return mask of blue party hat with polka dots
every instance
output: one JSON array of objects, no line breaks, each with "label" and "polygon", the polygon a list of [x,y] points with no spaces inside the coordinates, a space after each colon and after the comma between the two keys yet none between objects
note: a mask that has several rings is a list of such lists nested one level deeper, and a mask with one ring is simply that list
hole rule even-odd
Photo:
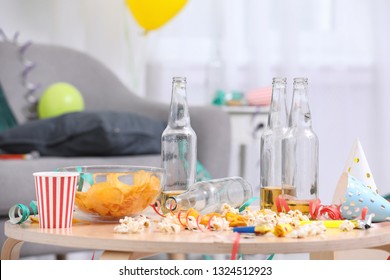
[{"label": "blue party hat with polka dots", "polygon": [[346,172],[344,172],[341,177],[339,183],[339,189],[344,189],[345,193],[343,201],[342,201],[340,210],[343,218],[351,220],[356,219],[360,219],[365,207],[367,211],[365,215],[372,215],[372,222],[379,222],[390,221],[390,202],[388,201],[370,188],[361,181]]}]

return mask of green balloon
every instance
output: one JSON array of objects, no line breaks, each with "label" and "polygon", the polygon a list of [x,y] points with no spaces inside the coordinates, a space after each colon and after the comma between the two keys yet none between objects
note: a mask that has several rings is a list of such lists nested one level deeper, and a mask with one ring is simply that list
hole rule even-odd
[{"label": "green balloon", "polygon": [[62,83],[56,83],[48,87],[43,93],[38,103],[38,117],[42,119],[47,118],[55,117],[66,113],[82,111],[84,110],[84,103],[83,98],[81,94],[75,87],[70,84],[60,82]]}]

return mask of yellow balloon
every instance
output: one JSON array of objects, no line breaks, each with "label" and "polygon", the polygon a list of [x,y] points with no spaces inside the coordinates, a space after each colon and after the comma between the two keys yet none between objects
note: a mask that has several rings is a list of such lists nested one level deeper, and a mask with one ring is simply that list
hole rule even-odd
[{"label": "yellow balloon", "polygon": [[138,24],[146,30],[146,32],[157,29],[159,28],[170,20],[184,7],[188,0],[125,0],[126,4],[130,11],[133,15]]}]

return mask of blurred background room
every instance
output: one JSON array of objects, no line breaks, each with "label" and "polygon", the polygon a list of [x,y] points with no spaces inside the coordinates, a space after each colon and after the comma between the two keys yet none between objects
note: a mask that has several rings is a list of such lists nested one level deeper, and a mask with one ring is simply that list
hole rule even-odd
[{"label": "blurred background room", "polygon": [[[368,160],[379,191],[383,195],[390,192],[390,173],[387,168],[389,158],[390,118],[390,98],[388,81],[390,77],[390,2],[385,0],[290,0],[189,0],[176,16],[159,28],[146,32],[136,21],[124,0],[107,1],[103,0],[0,0],[0,28],[8,40],[12,40],[15,33],[20,32],[17,40],[21,42],[30,41],[65,46],[86,52],[100,60],[119,76],[125,85],[139,96],[169,104],[171,92],[171,80],[173,76],[186,76],[188,84],[188,101],[190,106],[211,105],[218,90],[228,94],[237,93],[245,104],[247,95],[253,91],[270,88],[273,76],[285,76],[288,80],[288,101],[292,95],[292,78],[297,77],[307,77],[309,82],[309,97],[314,129],[320,139],[319,195],[323,203],[331,203],[334,190],[355,140],[359,138]],[[246,167],[248,171],[247,179],[254,185],[259,185],[259,139],[255,134],[246,148]]]}]

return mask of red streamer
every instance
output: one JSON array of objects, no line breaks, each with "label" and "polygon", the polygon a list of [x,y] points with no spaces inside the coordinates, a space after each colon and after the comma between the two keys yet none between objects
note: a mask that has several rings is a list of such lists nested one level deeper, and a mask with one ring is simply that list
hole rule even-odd
[{"label": "red streamer", "polygon": [[187,212],[185,219],[186,221],[187,228],[190,229],[188,225],[189,225],[189,219],[188,219],[190,212]]},{"label": "red streamer", "polygon": [[365,220],[366,218],[366,217],[368,210],[368,206],[367,208],[366,206],[362,208],[361,217],[362,220]]},{"label": "red streamer", "polygon": [[214,213],[213,215],[211,215],[207,224],[207,229],[211,230],[211,222],[215,215]]},{"label": "red streamer", "polygon": [[164,214],[160,212],[161,208],[161,205],[159,201],[154,202],[156,203],[150,204],[150,205],[157,214],[162,217],[166,217],[165,216]]},{"label": "red streamer", "polygon": [[277,207],[277,212],[280,212],[278,213],[282,212],[282,207],[281,206],[279,197],[277,197],[275,201],[276,209]]},{"label": "red streamer", "polygon": [[311,200],[309,203],[309,209],[310,215],[314,220],[318,216],[318,212],[320,204],[320,200],[318,199],[314,200]]},{"label": "red streamer", "polygon": [[282,212],[284,207],[286,213],[287,213],[291,210],[286,201],[282,196],[278,196],[276,199],[275,203],[277,208],[278,213],[279,212]]},{"label": "red streamer", "polygon": [[229,259],[234,260],[236,260],[236,256],[238,252],[240,239],[240,235],[237,231],[236,234],[232,249],[231,258]]},{"label": "red streamer", "polygon": [[199,222],[201,218],[201,215],[198,215],[197,219],[196,217],[196,222],[197,226],[200,231],[204,232],[206,231],[202,229],[201,226]]},{"label": "red streamer", "polygon": [[181,222],[181,217],[180,219],[181,215],[181,211],[179,211],[177,217],[181,225],[185,228],[187,227]]},{"label": "red streamer", "polygon": [[309,202],[310,215],[312,219],[316,220],[322,216],[328,215],[327,216],[327,218],[329,218],[333,220],[338,220],[342,219],[342,217],[340,209],[341,205],[334,205],[336,204],[325,206],[327,205],[320,205],[321,201],[318,199]]}]

